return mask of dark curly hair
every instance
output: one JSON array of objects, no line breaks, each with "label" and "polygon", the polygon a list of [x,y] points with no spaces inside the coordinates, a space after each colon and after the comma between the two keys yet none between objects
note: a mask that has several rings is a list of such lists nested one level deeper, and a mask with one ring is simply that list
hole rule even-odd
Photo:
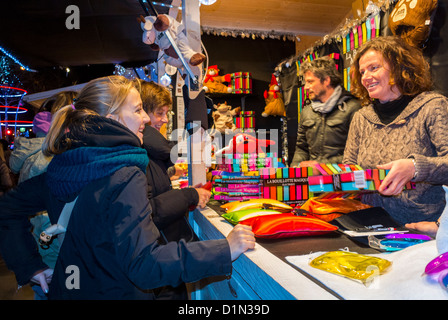
[{"label": "dark curly hair", "polygon": [[300,67],[300,71],[301,75],[305,76],[305,73],[310,72],[322,82],[328,77],[330,78],[330,85],[334,88],[342,84],[343,80],[342,81],[342,76],[338,71],[335,64],[334,60],[328,57],[322,57],[303,63]]},{"label": "dark curly hair", "polygon": [[356,54],[350,70],[351,93],[360,99],[363,105],[369,104],[373,101],[369,96],[368,92],[361,82],[361,75],[359,69],[359,61],[364,54],[371,50],[379,52],[390,66],[391,78],[389,84],[396,85],[402,94],[412,96],[423,92],[432,90],[433,86],[431,76],[429,63],[425,59],[420,49],[411,46],[397,36],[385,36],[375,38],[363,45]]}]

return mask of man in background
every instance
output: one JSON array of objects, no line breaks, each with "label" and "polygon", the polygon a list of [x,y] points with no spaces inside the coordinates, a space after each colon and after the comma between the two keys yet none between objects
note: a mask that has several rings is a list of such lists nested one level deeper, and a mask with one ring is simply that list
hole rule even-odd
[{"label": "man in background", "polygon": [[307,91],[309,100],[302,110],[300,117],[296,147],[293,159],[291,163],[291,167],[312,167],[316,163],[342,163],[343,154],[350,125],[353,115],[361,107],[360,103],[356,98],[343,88],[342,83],[342,76],[338,71],[334,62],[331,58],[323,57],[305,63],[300,67],[300,71],[304,77],[305,83],[304,89]]}]

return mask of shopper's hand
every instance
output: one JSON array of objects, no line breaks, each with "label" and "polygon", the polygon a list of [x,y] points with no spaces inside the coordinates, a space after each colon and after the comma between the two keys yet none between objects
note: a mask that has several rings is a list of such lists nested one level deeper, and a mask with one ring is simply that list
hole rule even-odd
[{"label": "shopper's hand", "polygon": [[30,281],[32,282],[40,285],[44,293],[48,293],[49,287],[50,282],[51,282],[54,269],[49,268],[42,271],[37,272],[31,279]]},{"label": "shopper's hand", "polygon": [[250,249],[253,249],[255,246],[255,238],[250,226],[242,225],[238,224],[232,230],[227,237],[227,240],[229,244],[231,253],[231,257],[232,261],[236,260],[240,255]]},{"label": "shopper's hand", "polygon": [[415,172],[415,168],[413,163],[411,159],[399,159],[401,160],[396,160],[383,165],[377,165],[378,169],[390,170],[383,181],[378,189],[379,192],[384,195],[397,195],[401,193],[406,183],[413,179]]},{"label": "shopper's hand", "polygon": [[170,178],[171,181],[176,180],[177,180],[185,174],[186,172],[180,164],[175,164],[174,167],[175,172],[174,173]]},{"label": "shopper's hand", "polygon": [[210,199],[211,195],[211,192],[203,188],[198,187],[200,188],[195,188],[195,189],[198,193],[199,197],[199,200],[197,205],[202,209],[204,208]]},{"label": "shopper's hand", "polygon": [[184,175],[186,173],[186,169],[185,171],[184,166],[179,164],[176,164],[174,165],[175,169],[175,176],[179,176],[179,177]]},{"label": "shopper's hand", "polygon": [[438,227],[435,222],[423,221],[422,222],[410,223],[405,225],[406,228],[416,230],[420,232],[435,238],[438,230]]}]

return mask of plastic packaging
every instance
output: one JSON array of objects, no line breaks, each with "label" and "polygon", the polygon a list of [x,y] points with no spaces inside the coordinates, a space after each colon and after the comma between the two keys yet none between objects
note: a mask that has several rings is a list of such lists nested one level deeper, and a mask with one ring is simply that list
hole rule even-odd
[{"label": "plastic packaging", "polygon": [[389,234],[384,237],[387,239],[408,239],[423,240],[427,241],[432,240],[432,238],[426,235],[422,234],[403,233],[402,233],[392,233],[394,234]]},{"label": "plastic packaging", "polygon": [[429,275],[434,274],[441,272],[446,269],[448,269],[448,252],[447,252],[440,255],[427,264],[425,268],[425,273]]},{"label": "plastic packaging", "polygon": [[425,268],[425,274],[433,278],[437,279],[439,284],[444,290],[448,291],[448,252],[445,252],[437,257],[430,261]]},{"label": "plastic packaging", "polygon": [[392,251],[398,251],[414,245],[422,243],[432,239],[429,237],[424,235],[410,234],[405,234],[401,235],[397,234],[390,234],[392,235],[387,235],[383,238],[378,238],[372,235],[368,236],[369,246],[376,249],[389,252]]},{"label": "plastic packaging", "polygon": [[385,259],[344,251],[332,251],[321,255],[311,261],[309,266],[332,273],[355,280],[359,281],[366,285],[370,284],[376,276],[386,273],[392,264],[393,263]]},{"label": "plastic packaging", "polygon": [[280,214],[281,212],[273,210],[265,209],[247,209],[245,210],[233,211],[225,213],[221,216],[231,223],[235,225],[242,221],[246,220],[246,219],[258,216],[276,214]]},{"label": "plastic packaging", "polygon": [[441,215],[439,222],[440,222],[440,226],[437,232],[436,240],[436,244],[438,252],[439,253],[441,254],[445,252],[448,252],[448,187],[444,185],[443,188],[445,192],[445,199],[447,203]]},{"label": "plastic packaging", "polygon": [[308,236],[314,236],[326,234],[337,230],[337,227],[319,219],[312,217],[308,217],[296,216],[290,213],[280,213],[282,214],[266,215],[253,217],[239,222],[240,224],[247,225],[252,227],[252,231],[257,238],[274,239],[295,237]]},{"label": "plastic packaging", "polygon": [[358,200],[350,199],[321,199],[314,197],[306,201],[300,208],[309,211],[313,215],[318,218],[328,222],[333,220],[339,217],[344,214],[364,209],[371,208],[371,206],[362,203]]}]

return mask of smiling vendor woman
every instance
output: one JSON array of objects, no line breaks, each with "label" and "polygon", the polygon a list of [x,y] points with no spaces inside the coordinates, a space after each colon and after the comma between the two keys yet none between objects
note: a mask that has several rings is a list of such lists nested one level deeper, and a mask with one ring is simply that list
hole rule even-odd
[{"label": "smiling vendor woman", "polygon": [[[437,221],[445,205],[445,195],[441,185],[448,183],[448,99],[442,95],[431,91],[432,85],[429,66],[419,49],[410,46],[398,37],[378,37],[368,42],[358,51],[351,68],[351,92],[367,105],[355,114],[350,128],[343,163],[357,164],[366,169],[370,168],[391,169],[379,188],[379,193],[365,194],[362,202],[386,209],[393,218],[402,224],[423,221]],[[403,190],[404,185],[411,180],[416,182],[416,190]]]}]

